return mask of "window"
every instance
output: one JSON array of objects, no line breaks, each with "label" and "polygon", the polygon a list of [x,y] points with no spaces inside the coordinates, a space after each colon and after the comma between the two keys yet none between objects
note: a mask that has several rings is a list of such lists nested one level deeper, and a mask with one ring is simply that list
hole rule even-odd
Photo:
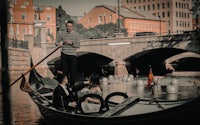
[{"label": "window", "polygon": [[157,4],[157,9],[160,9],[160,4]]},{"label": "window", "polygon": [[186,4],[184,2],[184,9],[186,9]]},{"label": "window", "polygon": [[21,14],[21,19],[24,20],[26,20],[26,14],[24,13]]},{"label": "window", "polygon": [[170,8],[170,4],[171,3],[167,2],[167,8]]},{"label": "window", "polygon": [[189,4],[187,2],[187,9],[189,9]]},{"label": "window", "polygon": [[155,5],[153,3],[152,8],[154,11],[155,9]]},{"label": "window", "polygon": [[143,10],[145,10],[145,6],[143,6]]},{"label": "window", "polygon": [[129,0],[126,0],[127,5],[129,2]]},{"label": "window", "polygon": [[88,20],[88,23],[91,23],[91,16]]},{"label": "window", "polygon": [[166,8],[165,7],[165,3],[162,3],[162,9]]},{"label": "window", "polygon": [[39,19],[38,14],[34,14],[34,20],[38,20]]},{"label": "window", "polygon": [[51,19],[51,15],[47,15],[47,21],[49,21],[50,23]]},{"label": "window", "polygon": [[98,19],[100,25],[101,23],[102,25],[102,16],[99,16],[99,21]]},{"label": "window", "polygon": [[190,18],[190,13],[186,14],[189,16],[186,17]]},{"label": "window", "polygon": [[165,17],[165,12],[162,12],[162,17]]},{"label": "window", "polygon": [[26,33],[26,29],[25,26],[22,30],[22,33],[25,34]]},{"label": "window", "polygon": [[112,22],[112,15],[110,15],[110,22]]},{"label": "window", "polygon": [[167,15],[169,18],[170,16],[170,12],[168,10]]},{"label": "window", "polygon": [[150,5],[148,5],[148,10],[150,10]]},{"label": "window", "polygon": [[170,21],[168,21],[168,27],[170,27]]},{"label": "window", "polygon": [[106,16],[104,12],[104,25],[106,22]]}]

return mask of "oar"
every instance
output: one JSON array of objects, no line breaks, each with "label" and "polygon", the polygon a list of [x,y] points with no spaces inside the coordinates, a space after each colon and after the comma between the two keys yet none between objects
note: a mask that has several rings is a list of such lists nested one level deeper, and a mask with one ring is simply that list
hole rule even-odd
[{"label": "oar", "polygon": [[[58,47],[45,57],[41,60],[35,65],[30,68],[29,70],[24,73],[24,75],[28,74],[31,70],[35,69],[36,67],[37,66],[41,63],[46,59],[60,48],[63,46],[60,46]],[[19,77],[19,78],[14,81],[14,82],[9,85],[9,87],[10,87],[16,83],[16,82],[22,78],[22,76]],[[0,96],[2,93],[1,91]]]},{"label": "oar", "polygon": [[20,83],[20,88],[22,91],[35,94],[37,96],[38,96],[50,104],[52,104],[47,98],[43,96],[38,92],[32,89],[29,83],[28,82],[27,83],[24,75],[23,73],[21,77],[22,77],[21,85]]}]

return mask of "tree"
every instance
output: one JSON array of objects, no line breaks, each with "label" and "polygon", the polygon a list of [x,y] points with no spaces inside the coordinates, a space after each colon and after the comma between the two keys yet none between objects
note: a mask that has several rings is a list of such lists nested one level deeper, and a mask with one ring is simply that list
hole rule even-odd
[{"label": "tree", "polygon": [[194,1],[193,4],[193,6],[191,10],[193,15],[195,16],[196,20],[195,19],[195,24],[194,24],[197,30],[198,29],[200,28],[199,25],[199,15],[198,11],[200,10],[200,1]]},{"label": "tree", "polygon": [[64,11],[66,10],[63,10],[61,5],[60,4],[56,10],[56,22],[57,30],[60,31],[66,31],[65,21],[68,20],[72,20],[70,15],[69,15]]},{"label": "tree", "polygon": [[193,13],[194,16],[200,9],[200,1],[195,1],[193,4],[193,6],[191,10]]}]

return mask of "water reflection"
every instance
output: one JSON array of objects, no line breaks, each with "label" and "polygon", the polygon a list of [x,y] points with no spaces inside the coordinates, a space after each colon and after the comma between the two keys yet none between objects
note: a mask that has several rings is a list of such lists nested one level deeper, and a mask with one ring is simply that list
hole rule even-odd
[{"label": "water reflection", "polygon": [[165,76],[167,77],[158,77],[154,85],[150,91],[145,91],[145,89],[147,82],[147,77],[143,77],[132,79],[134,80],[119,79],[115,79],[110,81],[108,76],[108,80],[105,80],[105,77],[103,81],[102,87],[104,91],[105,96],[110,93],[112,92],[119,91],[127,93],[130,96],[136,96],[141,98],[152,97],[152,96],[155,98],[171,100],[178,100],[187,99],[192,97],[197,96],[199,89],[199,85],[197,85],[193,82],[191,81],[198,81],[200,78],[200,77],[171,77]]},{"label": "water reflection", "polygon": [[172,94],[167,94],[167,100],[173,101],[171,100],[177,100],[178,98],[178,94],[176,93],[170,93]]},{"label": "water reflection", "polygon": [[[21,81],[20,80],[12,86],[10,87],[11,99],[12,119],[13,125],[38,125],[39,123],[39,119],[43,119],[42,118],[38,109],[35,104],[32,100],[27,93],[23,92],[19,89],[19,85]],[[0,123],[3,124],[2,113],[2,112],[0,109],[1,115],[0,117],[1,119]],[[0,107],[2,107],[2,103],[1,103],[0,102]],[[17,80],[15,79],[13,78],[13,80]],[[2,99],[1,101],[2,102]]]}]

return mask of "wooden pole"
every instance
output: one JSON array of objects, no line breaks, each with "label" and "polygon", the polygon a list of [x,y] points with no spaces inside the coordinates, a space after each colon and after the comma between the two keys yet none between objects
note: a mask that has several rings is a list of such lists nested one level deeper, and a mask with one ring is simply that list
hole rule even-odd
[{"label": "wooden pole", "polygon": [[[30,71],[34,69],[41,63],[46,59],[60,48],[62,47],[60,46],[58,47],[45,57],[41,60],[35,65],[30,68],[29,70],[22,74],[24,74],[25,75],[29,73]],[[16,82],[22,78],[22,76],[19,77],[19,78],[14,81],[14,82],[9,85],[9,87],[10,87],[16,83]],[[2,93],[1,91],[0,96]]]},{"label": "wooden pole", "polygon": [[0,42],[1,44],[1,52],[2,62],[1,77],[2,83],[1,81],[2,87],[2,93],[3,93],[2,97],[3,105],[2,104],[3,112],[3,124],[8,125],[13,125],[11,124],[12,122],[11,107],[10,92],[9,85],[10,81],[8,69],[8,43],[7,32],[8,14],[8,1],[6,0],[2,0],[0,4],[0,14],[1,12],[0,20],[1,38]]}]

